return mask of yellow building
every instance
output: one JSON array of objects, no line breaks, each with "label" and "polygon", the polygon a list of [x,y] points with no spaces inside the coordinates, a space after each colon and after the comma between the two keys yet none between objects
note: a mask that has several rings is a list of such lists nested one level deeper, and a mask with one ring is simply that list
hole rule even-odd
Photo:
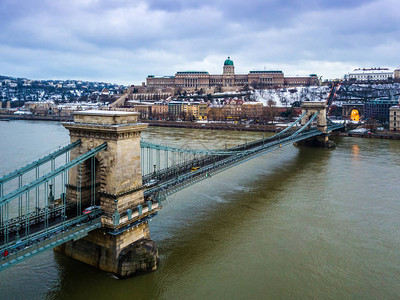
[{"label": "yellow building", "polygon": [[208,103],[199,103],[199,115],[198,119],[201,120],[207,120],[207,115],[209,111],[209,108]]},{"label": "yellow building", "polygon": [[183,102],[182,105],[182,110],[185,114],[187,116],[193,116],[194,118],[194,119],[198,120],[200,115],[199,112],[199,110],[200,102]]},{"label": "yellow building", "polygon": [[259,102],[244,102],[242,105],[242,117],[250,119],[254,119],[261,118],[263,113],[263,104]]}]

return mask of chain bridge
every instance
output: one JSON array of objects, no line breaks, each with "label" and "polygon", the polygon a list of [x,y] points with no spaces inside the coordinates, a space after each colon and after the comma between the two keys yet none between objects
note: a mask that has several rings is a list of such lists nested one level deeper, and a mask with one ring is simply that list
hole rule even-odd
[{"label": "chain bridge", "polygon": [[233,147],[221,149],[184,149],[140,140],[140,133],[148,126],[137,122],[137,113],[110,111],[95,111],[79,112],[74,115],[74,122],[62,124],[70,131],[71,140],[70,144],[42,158],[0,178],[0,271],[42,252],[53,248],[67,255],[123,278],[141,272],[156,269],[158,257],[157,245],[150,238],[148,223],[160,210],[166,197],[197,182],[256,157],[293,143],[312,143],[319,146],[329,146],[329,133],[344,127],[330,121],[326,116],[326,104],[311,102],[302,106],[302,115],[287,128],[271,137],[261,139]]}]

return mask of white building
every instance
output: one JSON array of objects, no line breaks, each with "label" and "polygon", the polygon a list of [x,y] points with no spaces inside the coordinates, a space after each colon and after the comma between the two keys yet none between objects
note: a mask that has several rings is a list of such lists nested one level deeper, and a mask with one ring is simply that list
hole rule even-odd
[{"label": "white building", "polygon": [[351,81],[385,81],[392,80],[394,76],[394,72],[389,70],[388,68],[362,68],[364,69],[358,68],[360,69],[356,69],[352,72],[345,76],[345,79]]}]

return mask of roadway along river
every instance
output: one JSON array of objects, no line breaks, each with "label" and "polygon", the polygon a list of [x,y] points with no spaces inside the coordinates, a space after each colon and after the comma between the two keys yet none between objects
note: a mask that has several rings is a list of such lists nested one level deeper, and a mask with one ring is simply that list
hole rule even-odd
[{"label": "roadway along river", "polygon": [[[348,138],[337,138],[337,150],[288,147],[267,154],[205,180],[170,197],[166,206],[150,224],[151,237],[159,244],[160,264],[156,272],[124,280],[117,280],[111,275],[59,254],[48,251],[0,273],[0,299],[7,299],[272,299],[293,298],[308,299],[400,299],[400,188],[399,183],[400,141]],[[0,173],[3,174],[69,142],[68,132],[59,124],[29,121],[0,122]],[[143,134],[145,138],[171,145],[201,148],[219,148],[226,143],[230,146],[261,137],[260,133],[159,128],[150,128]]]}]

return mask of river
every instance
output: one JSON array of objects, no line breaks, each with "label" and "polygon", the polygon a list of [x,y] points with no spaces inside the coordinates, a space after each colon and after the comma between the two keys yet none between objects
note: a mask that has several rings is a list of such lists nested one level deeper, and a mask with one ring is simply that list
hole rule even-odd
[{"label": "river", "polygon": [[[52,251],[38,255],[0,273],[0,299],[311,299],[400,299],[400,187],[399,183],[400,141],[335,137],[337,148],[333,150],[288,146],[249,161],[187,188],[168,198],[168,203],[150,223],[151,238],[159,245],[160,261],[158,271],[123,280]],[[0,175],[11,171],[70,142],[68,132],[57,122],[11,121],[0,123]],[[143,134],[144,138],[165,144],[198,148],[219,148],[225,144],[229,146],[260,138],[263,133],[162,128],[149,127]]]}]

